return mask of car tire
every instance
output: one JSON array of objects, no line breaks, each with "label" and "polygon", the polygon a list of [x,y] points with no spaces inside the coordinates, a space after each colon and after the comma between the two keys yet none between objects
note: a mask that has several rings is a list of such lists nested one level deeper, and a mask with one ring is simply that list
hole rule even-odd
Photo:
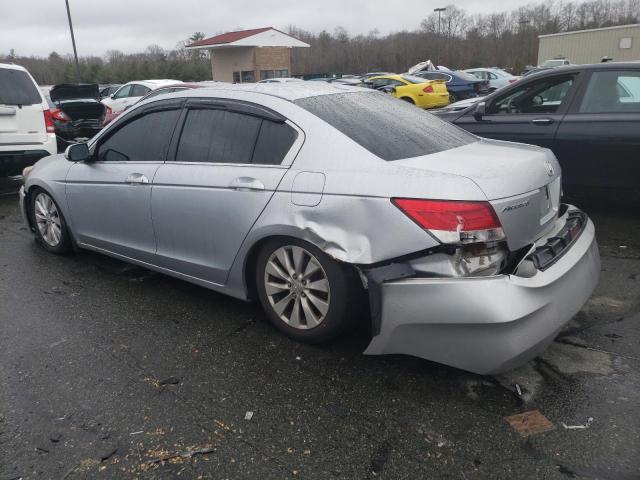
[{"label": "car tire", "polygon": [[53,198],[44,189],[36,188],[30,194],[30,208],[29,212],[35,232],[36,241],[46,250],[52,253],[59,254],[67,254],[72,251],[72,242],[65,219],[59,207]]},{"label": "car tire", "polygon": [[408,103],[415,104],[414,100],[409,97],[401,97],[401,101],[402,100]]},{"label": "car tire", "polygon": [[454,103],[458,101],[457,96],[451,93],[449,95],[449,104]]},{"label": "car tire", "polygon": [[360,297],[357,290],[357,278],[347,267],[335,261],[315,246],[301,240],[290,238],[279,238],[268,241],[261,249],[257,256],[255,284],[260,302],[271,323],[278,329],[293,339],[308,343],[322,343],[339,335],[353,322],[353,307],[359,303]]}]

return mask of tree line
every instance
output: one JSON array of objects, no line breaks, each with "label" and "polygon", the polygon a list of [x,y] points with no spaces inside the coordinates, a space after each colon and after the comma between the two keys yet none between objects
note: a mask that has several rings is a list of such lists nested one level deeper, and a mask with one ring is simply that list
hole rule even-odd
[{"label": "tree line", "polygon": [[[584,1],[551,0],[500,13],[471,14],[450,4],[439,16],[434,11],[421,21],[418,29],[401,31],[382,35],[375,29],[364,35],[350,35],[346,29],[338,27],[332,32],[324,31],[312,33],[293,26],[287,28],[287,32],[312,46],[292,49],[292,74],[349,73],[354,74],[378,70],[400,72],[419,62],[430,59],[435,63],[453,68],[468,68],[482,66],[497,66],[510,69],[518,73],[527,65],[534,65],[537,61],[538,35],[627,24],[640,23],[640,0],[590,0]],[[134,79],[155,78],[170,78],[186,81],[211,80],[211,69],[208,54],[201,50],[192,51],[184,47],[190,43],[205,37],[205,33],[197,32],[173,49],[166,50],[158,46],[149,46],[143,53],[129,54],[114,50],[102,57],[90,56],[80,58],[78,75],[72,56],[53,52],[47,57],[23,57],[13,52],[0,57],[0,62],[13,62],[25,66],[41,85],[78,81],[105,83],[123,83]]]}]

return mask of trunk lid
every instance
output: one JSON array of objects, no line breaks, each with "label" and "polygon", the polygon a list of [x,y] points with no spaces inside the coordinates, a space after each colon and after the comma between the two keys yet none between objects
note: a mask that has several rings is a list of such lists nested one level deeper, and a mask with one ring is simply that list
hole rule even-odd
[{"label": "trunk lid", "polygon": [[461,176],[472,180],[484,193],[492,205],[501,222],[510,249],[515,250],[532,243],[543,235],[552,225],[559,207],[560,193],[560,166],[550,150],[534,146],[491,140],[482,140],[475,143],[430,155],[394,161],[397,165]]},{"label": "trunk lid", "polygon": [[49,93],[51,100],[55,102],[78,99],[99,99],[99,88],[98,84],[60,84],[52,87]]},{"label": "trunk lid", "polygon": [[435,94],[447,94],[448,96],[448,91],[446,87],[446,82],[443,80],[431,80],[431,81],[424,82],[431,85],[432,85]]}]

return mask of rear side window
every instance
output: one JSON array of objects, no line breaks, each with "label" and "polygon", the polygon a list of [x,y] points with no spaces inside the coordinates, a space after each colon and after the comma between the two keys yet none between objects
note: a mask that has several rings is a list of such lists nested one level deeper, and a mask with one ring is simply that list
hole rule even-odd
[{"label": "rear side window", "polygon": [[283,123],[278,123],[263,119],[253,156],[252,163],[277,165],[281,164],[284,158],[297,138],[297,132],[287,124]]},{"label": "rear side window", "polygon": [[135,97],[143,96],[151,90],[151,89],[142,85],[134,84],[132,88],[130,96]]},{"label": "rear side window", "polygon": [[11,105],[30,105],[42,103],[42,99],[36,86],[30,76],[25,71],[12,69],[0,68],[0,104]]},{"label": "rear side window", "polygon": [[194,109],[189,111],[183,128],[175,161],[185,162],[233,163],[240,164],[280,164],[295,140],[297,132],[287,125],[240,113],[213,109]]},{"label": "rear side window", "polygon": [[98,146],[98,161],[122,161],[141,162],[148,161],[155,162],[164,160],[164,155],[180,112],[178,109],[148,113],[127,123],[117,130]]},{"label": "rear side window", "polygon": [[582,113],[640,113],[640,72],[634,71],[602,71],[600,72],[593,72],[578,111]]},{"label": "rear side window", "polygon": [[355,92],[309,97],[297,100],[296,104],[323,120],[380,158],[389,161],[420,156],[439,152],[469,144],[478,141],[477,137],[422,110],[408,103],[379,92]]}]

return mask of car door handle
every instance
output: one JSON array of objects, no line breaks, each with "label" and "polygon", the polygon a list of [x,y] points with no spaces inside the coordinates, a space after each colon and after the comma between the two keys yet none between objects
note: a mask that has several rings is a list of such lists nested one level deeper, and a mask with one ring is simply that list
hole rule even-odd
[{"label": "car door handle", "polygon": [[554,123],[554,120],[551,118],[539,118],[531,120],[531,123],[535,125],[542,126],[550,125]]},{"label": "car door handle", "polygon": [[144,175],[140,173],[132,173],[128,175],[126,179],[126,183],[131,184],[148,184],[149,182],[148,178]]},{"label": "car door handle", "polygon": [[237,177],[230,182],[229,188],[240,191],[261,191],[265,189],[264,184],[259,180],[255,178],[251,177]]}]

